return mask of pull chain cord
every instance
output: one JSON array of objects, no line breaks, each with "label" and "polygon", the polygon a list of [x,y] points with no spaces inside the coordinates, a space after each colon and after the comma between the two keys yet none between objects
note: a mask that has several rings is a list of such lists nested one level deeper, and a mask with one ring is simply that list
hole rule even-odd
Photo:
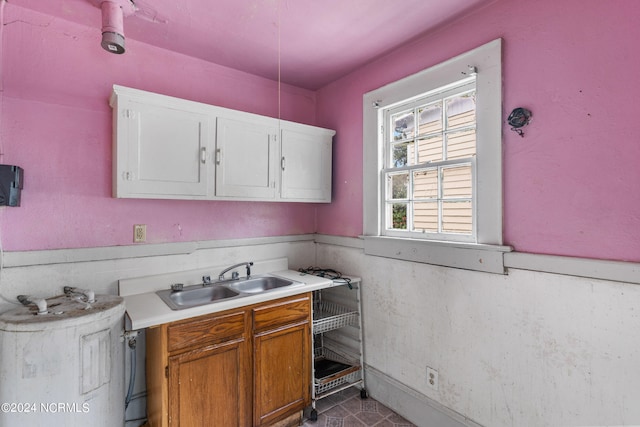
[{"label": "pull chain cord", "polygon": [[278,84],[277,86],[278,96],[277,100],[278,104],[278,140],[280,137],[280,132],[281,110],[281,0],[278,0],[277,5],[277,55],[277,63],[278,71],[277,69],[278,79]]}]

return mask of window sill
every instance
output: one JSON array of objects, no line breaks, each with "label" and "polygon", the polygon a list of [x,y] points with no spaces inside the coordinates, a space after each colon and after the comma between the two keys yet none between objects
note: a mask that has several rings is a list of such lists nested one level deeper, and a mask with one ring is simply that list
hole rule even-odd
[{"label": "window sill", "polygon": [[513,251],[510,246],[433,241],[391,237],[371,236],[363,236],[364,242],[364,253],[368,255],[377,256],[401,260],[469,270],[501,274],[506,274],[504,263],[504,253]]}]

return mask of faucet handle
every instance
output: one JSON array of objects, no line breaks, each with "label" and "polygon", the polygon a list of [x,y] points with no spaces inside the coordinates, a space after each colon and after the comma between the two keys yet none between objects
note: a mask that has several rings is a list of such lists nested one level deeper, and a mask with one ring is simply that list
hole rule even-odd
[{"label": "faucet handle", "polygon": [[231,276],[233,280],[235,280],[239,278],[239,273],[237,271],[233,271]]},{"label": "faucet handle", "polygon": [[251,275],[251,271],[250,267],[253,266],[253,262],[248,262],[246,265],[246,276],[248,279]]}]

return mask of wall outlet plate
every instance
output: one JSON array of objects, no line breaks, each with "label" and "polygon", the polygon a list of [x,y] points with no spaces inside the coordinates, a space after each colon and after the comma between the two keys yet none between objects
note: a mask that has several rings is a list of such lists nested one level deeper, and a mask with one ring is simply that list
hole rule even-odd
[{"label": "wall outlet plate", "polygon": [[428,386],[434,390],[438,391],[438,371],[428,366],[426,368],[427,380]]},{"label": "wall outlet plate", "polygon": [[134,227],[134,237],[133,239],[134,243],[138,243],[145,242],[146,240],[146,225],[144,224],[135,224]]}]

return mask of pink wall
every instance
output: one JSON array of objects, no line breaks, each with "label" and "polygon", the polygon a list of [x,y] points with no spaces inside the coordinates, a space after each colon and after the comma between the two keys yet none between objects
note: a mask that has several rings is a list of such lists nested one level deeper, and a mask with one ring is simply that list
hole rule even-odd
[{"label": "pink wall", "polygon": [[[25,185],[21,207],[0,209],[2,248],[9,251],[122,245],[132,243],[133,223],[147,223],[147,243],[269,236],[315,232],[315,206],[310,204],[139,200],[111,199],[111,112],[108,102],[112,84],[118,84],[270,116],[277,116],[277,83],[129,40],[126,55],[118,56],[104,52],[99,45],[99,27],[84,27],[4,3],[2,61],[2,85],[0,135],[0,163],[20,165],[25,171]],[[315,119],[315,93],[284,85],[282,103],[282,118],[312,124]]]},{"label": "pink wall", "polygon": [[498,0],[476,12],[428,34],[315,93],[288,86],[284,86],[282,115],[288,119],[337,129],[334,147],[334,203],[327,205],[230,202],[123,200],[111,198],[111,111],[106,103],[113,83],[267,115],[277,116],[276,83],[130,40],[126,56],[110,55],[98,47],[98,26],[80,26],[4,3],[1,81],[0,162],[25,167],[26,175],[22,207],[0,209],[2,243],[4,250],[22,250],[121,245],[131,243],[133,223],[146,223],[149,243],[265,236],[317,232],[352,237],[362,233],[362,94],[499,37],[504,39],[504,117],[515,106],[531,108],[535,116],[523,139],[504,127],[504,241],[520,251],[640,262],[640,146],[635,128],[639,111],[640,82],[635,78],[640,62],[636,41],[640,39],[640,2],[633,0],[537,0]]},{"label": "pink wall", "polygon": [[640,262],[640,146],[637,127],[640,114],[640,80],[636,77],[640,66],[640,50],[637,46],[640,36],[640,2],[633,0],[602,1],[598,0],[499,0],[408,45],[320,90],[318,94],[318,125],[337,129],[334,150],[334,204],[318,207],[318,233],[355,236],[362,232],[362,94],[497,38],[503,37],[504,117],[515,107],[522,106],[532,109],[534,117],[523,139],[504,126],[504,240],[518,251],[525,252]]}]

